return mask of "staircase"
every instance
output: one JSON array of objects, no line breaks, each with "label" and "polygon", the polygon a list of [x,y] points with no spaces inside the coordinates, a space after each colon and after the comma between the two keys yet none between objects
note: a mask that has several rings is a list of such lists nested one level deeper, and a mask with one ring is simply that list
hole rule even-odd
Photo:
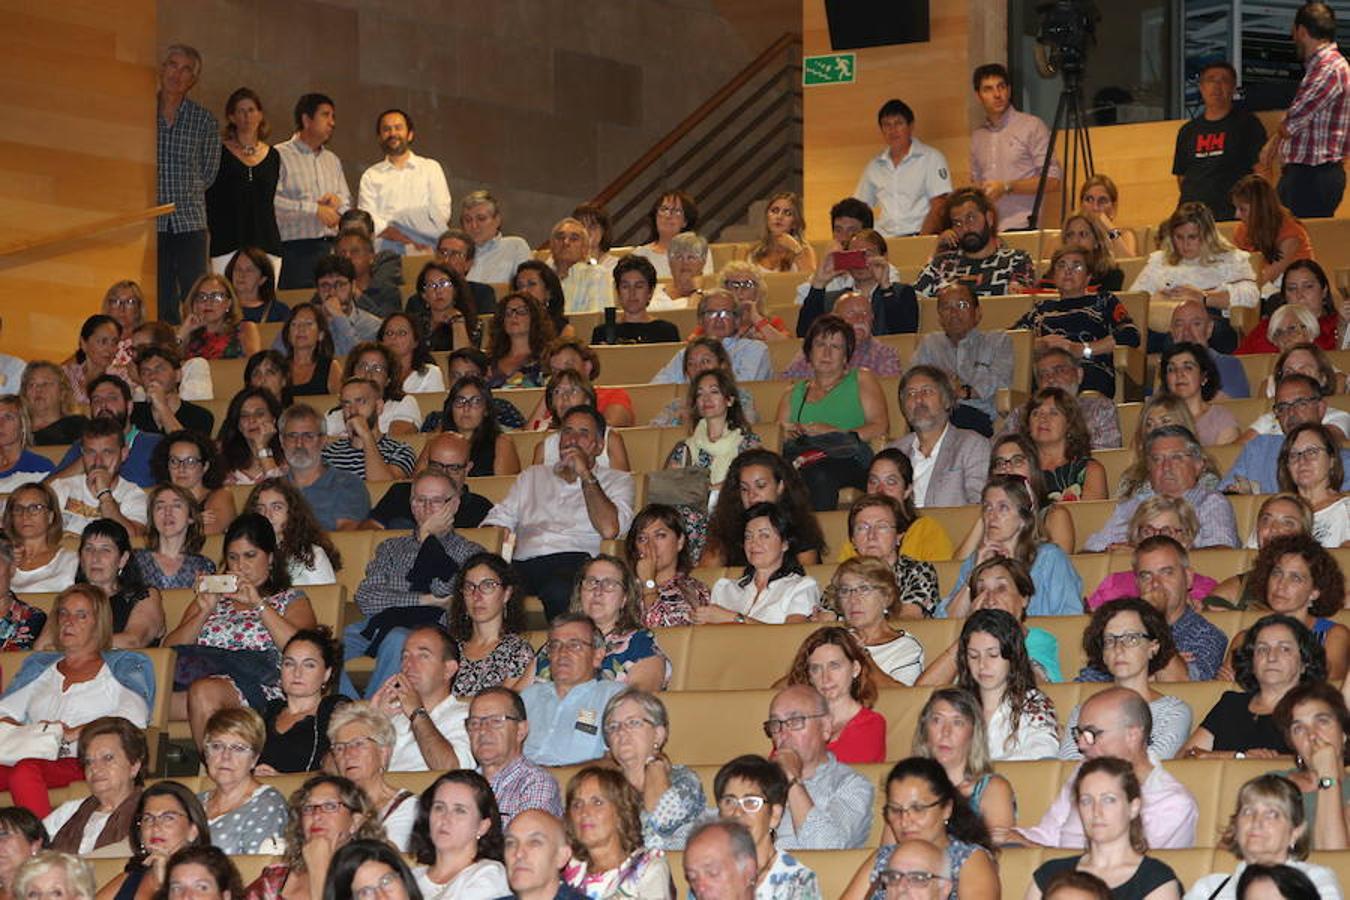
[{"label": "staircase", "polygon": [[648,214],[661,189],[687,190],[697,201],[700,215],[697,231],[710,241],[721,241],[723,229],[746,221],[751,205],[759,201],[760,218],[750,218],[747,226],[757,238],[762,226],[762,201],[774,192],[786,190],[802,193],[802,155],[801,46],[799,34],[785,33],[591,200],[609,210],[612,222],[611,241],[616,247],[643,243],[649,238]]}]

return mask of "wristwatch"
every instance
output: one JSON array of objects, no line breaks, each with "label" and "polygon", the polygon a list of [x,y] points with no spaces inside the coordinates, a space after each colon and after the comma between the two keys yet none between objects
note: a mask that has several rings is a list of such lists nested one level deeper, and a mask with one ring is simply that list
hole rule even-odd
[{"label": "wristwatch", "polygon": [[257,458],[262,459],[268,459],[272,457],[272,451],[266,447],[257,451],[256,454]]},{"label": "wristwatch", "polygon": [[1085,342],[1083,343],[1082,358],[1084,360],[1091,360],[1093,356],[1093,351],[1090,343]]},{"label": "wristwatch", "polygon": [[657,582],[653,579],[647,579],[643,582],[643,586],[646,591],[655,591],[657,588]]},{"label": "wristwatch", "polygon": [[1335,788],[1336,784],[1336,779],[1331,777],[1320,777],[1317,782],[1317,786],[1319,790],[1326,790]]}]

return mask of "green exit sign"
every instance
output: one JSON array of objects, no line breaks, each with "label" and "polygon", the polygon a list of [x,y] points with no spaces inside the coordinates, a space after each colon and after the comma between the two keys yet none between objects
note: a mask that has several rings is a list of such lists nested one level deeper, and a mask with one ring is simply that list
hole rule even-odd
[{"label": "green exit sign", "polygon": [[809,56],[803,57],[803,85],[808,86],[834,84],[850,84],[856,80],[856,53],[839,53],[825,55]]}]

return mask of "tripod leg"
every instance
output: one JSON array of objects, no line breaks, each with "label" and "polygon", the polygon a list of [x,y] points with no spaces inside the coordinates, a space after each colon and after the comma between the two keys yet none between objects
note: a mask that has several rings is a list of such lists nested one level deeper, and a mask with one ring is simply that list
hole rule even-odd
[{"label": "tripod leg", "polygon": [[1035,199],[1028,224],[1031,229],[1038,227],[1040,212],[1044,199],[1047,175],[1054,156],[1055,147],[1057,138],[1061,131],[1061,122],[1067,121],[1068,107],[1066,101],[1066,95],[1062,92],[1059,99],[1044,159],[1040,171]]}]

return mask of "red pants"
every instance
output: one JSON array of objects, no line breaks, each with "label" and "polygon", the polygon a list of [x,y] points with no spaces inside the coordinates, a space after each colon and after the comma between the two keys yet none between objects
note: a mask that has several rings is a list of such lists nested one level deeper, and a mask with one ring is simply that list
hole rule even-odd
[{"label": "red pants", "polygon": [[53,761],[38,759],[24,759],[11,766],[7,765],[0,766],[0,790],[8,789],[14,805],[25,808],[40,818],[46,817],[53,809],[48,793],[48,787],[63,787],[85,778],[82,767],[77,759],[69,757]]}]

